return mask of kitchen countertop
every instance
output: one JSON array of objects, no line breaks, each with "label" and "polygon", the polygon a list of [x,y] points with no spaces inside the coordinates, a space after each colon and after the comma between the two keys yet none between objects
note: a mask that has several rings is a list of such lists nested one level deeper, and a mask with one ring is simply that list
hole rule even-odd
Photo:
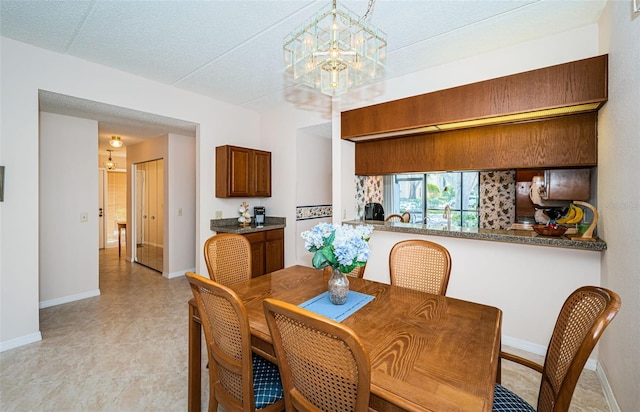
[{"label": "kitchen countertop", "polygon": [[276,217],[266,216],[264,225],[260,227],[257,227],[252,219],[251,225],[247,226],[241,226],[237,219],[238,218],[214,219],[210,219],[210,230],[220,233],[246,234],[277,229],[284,229],[286,226],[286,218],[282,217]]},{"label": "kitchen countertop", "polygon": [[[374,226],[374,230],[425,235],[471,239],[524,244],[566,248],[599,251],[606,250],[607,246],[605,242],[599,239],[595,241],[586,241],[572,240],[566,236],[555,237],[547,236],[542,236],[531,230],[503,230],[471,228],[453,228],[452,230],[428,228],[425,224],[373,221],[367,220],[363,222]],[[364,223],[357,220],[349,220],[342,223],[355,225]]]}]

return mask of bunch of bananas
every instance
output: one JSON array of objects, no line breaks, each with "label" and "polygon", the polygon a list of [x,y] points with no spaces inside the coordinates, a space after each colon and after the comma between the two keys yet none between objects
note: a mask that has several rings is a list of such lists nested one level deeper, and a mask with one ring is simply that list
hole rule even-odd
[{"label": "bunch of bananas", "polygon": [[566,215],[556,221],[559,224],[574,224],[578,223],[583,219],[584,215],[582,208],[578,207],[571,203],[567,212]]}]

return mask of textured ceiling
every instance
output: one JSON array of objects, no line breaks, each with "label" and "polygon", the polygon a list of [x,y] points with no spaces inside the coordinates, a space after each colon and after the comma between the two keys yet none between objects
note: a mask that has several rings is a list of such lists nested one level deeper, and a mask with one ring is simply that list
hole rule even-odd
[{"label": "textured ceiling", "polygon": [[[80,0],[54,1],[0,0],[0,35],[19,41],[100,64],[258,111],[286,102],[295,104],[302,91],[285,79],[282,70],[282,42],[286,35],[327,4],[329,0],[261,1],[126,1]],[[595,23],[607,0],[421,0],[377,0],[369,21],[388,34],[386,78],[396,77],[433,66],[524,41]],[[153,123],[140,112],[125,113],[127,109],[66,98],[48,93],[40,103],[50,111],[73,115],[75,109],[98,120],[101,139],[107,139],[109,134],[122,134],[126,144],[129,135],[143,137],[149,134],[141,130]],[[338,6],[345,6],[361,16],[366,11],[367,1],[338,1]],[[173,128],[194,127],[181,122],[165,119]]]}]

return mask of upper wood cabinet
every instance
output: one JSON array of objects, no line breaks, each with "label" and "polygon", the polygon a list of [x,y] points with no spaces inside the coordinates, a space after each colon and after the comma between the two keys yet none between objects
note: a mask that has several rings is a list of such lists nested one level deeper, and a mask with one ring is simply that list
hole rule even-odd
[{"label": "upper wood cabinet", "polygon": [[343,139],[361,141],[413,134],[475,127],[479,124],[504,124],[537,118],[560,116],[556,109],[564,109],[564,114],[598,110],[607,101],[607,85],[608,55],[595,57],[498,78],[346,111],[341,113],[341,131]]},{"label": "upper wood cabinet", "polygon": [[514,124],[490,126],[404,137],[355,143],[355,175],[375,175],[455,170],[459,171],[470,170],[525,169],[568,167],[588,167],[597,166],[597,113],[594,112]]},{"label": "upper wood cabinet", "polygon": [[271,197],[271,152],[227,145],[216,147],[216,197]]}]

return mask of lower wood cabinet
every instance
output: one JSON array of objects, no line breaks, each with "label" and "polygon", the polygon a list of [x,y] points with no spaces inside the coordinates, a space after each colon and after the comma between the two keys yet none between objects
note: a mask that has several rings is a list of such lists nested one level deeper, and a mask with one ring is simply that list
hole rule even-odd
[{"label": "lower wood cabinet", "polygon": [[244,235],[249,241],[251,245],[252,261],[252,277],[256,277],[284,268],[284,229],[276,229],[246,234]]}]

